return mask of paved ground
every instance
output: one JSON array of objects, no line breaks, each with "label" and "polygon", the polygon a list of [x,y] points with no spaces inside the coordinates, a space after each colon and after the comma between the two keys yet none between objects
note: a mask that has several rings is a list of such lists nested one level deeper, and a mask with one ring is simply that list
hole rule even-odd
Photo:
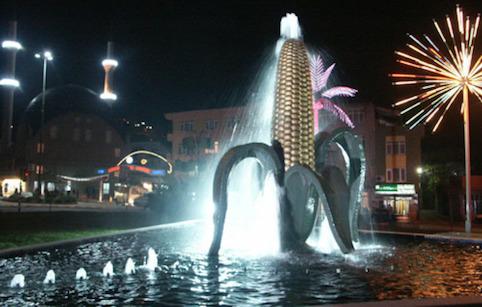
[{"label": "paved ground", "polygon": [[[432,220],[428,221],[404,222],[382,223],[377,223],[373,225],[373,229],[378,230],[398,231],[419,232],[431,234],[431,233],[450,232],[465,232],[465,227],[464,222],[457,222],[452,224],[444,220]],[[474,222],[472,225],[472,233],[482,233],[482,224]]]},{"label": "paved ground", "polygon": [[409,235],[423,237],[427,239],[465,241],[478,243],[482,243],[482,224],[475,222],[472,225],[471,233],[465,233],[465,227],[464,222],[451,223],[442,219],[436,219],[436,220],[408,222],[378,223],[374,223],[371,227],[362,227],[362,232],[368,232],[372,231],[379,234],[392,235]]}]

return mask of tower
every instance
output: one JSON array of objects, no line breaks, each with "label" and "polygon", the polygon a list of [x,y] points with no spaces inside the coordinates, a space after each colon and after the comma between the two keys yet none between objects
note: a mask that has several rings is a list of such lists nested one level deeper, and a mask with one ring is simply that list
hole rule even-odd
[{"label": "tower", "polygon": [[113,42],[109,41],[107,45],[107,54],[106,59],[102,60],[102,65],[104,68],[105,73],[104,84],[104,88],[103,92],[100,96],[100,99],[116,101],[117,97],[113,90],[113,74],[115,69],[118,65],[118,61],[113,58]]},{"label": "tower", "polygon": [[4,99],[2,107],[3,109],[2,128],[1,145],[1,151],[6,152],[10,148],[11,144],[13,126],[12,125],[14,95],[15,89],[20,86],[19,80],[15,79],[16,61],[16,53],[23,47],[17,40],[17,22],[13,20],[10,24],[9,35],[8,39],[2,42],[2,47],[5,51],[7,55],[6,69],[5,76],[0,80],[0,84],[4,89]]}]

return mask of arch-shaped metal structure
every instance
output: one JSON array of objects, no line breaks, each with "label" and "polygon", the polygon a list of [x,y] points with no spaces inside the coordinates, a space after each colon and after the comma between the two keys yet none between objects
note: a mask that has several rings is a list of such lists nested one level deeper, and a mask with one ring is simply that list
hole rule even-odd
[{"label": "arch-shaped metal structure", "polygon": [[315,167],[318,173],[323,174],[325,171],[329,146],[336,143],[344,152],[344,156],[349,158],[346,162],[346,171],[343,175],[344,181],[348,188],[348,192],[350,196],[348,210],[351,233],[351,239],[355,242],[359,242],[358,229],[358,218],[361,201],[361,195],[364,185],[366,170],[366,162],[363,144],[358,136],[357,136],[350,130],[346,128],[341,128],[334,131],[330,134],[318,134],[315,139]]},{"label": "arch-shaped metal structure", "polygon": [[213,200],[215,204],[214,221],[214,234],[212,243],[209,252],[210,255],[216,255],[220,248],[223,233],[226,214],[228,207],[228,194],[229,174],[234,167],[243,160],[247,158],[253,158],[257,159],[264,170],[263,174],[273,173],[277,183],[281,184],[283,176],[283,165],[277,153],[268,145],[261,143],[253,143],[242,145],[232,148],[224,155],[219,163],[214,176],[213,193]]},{"label": "arch-shaped metal structure", "polygon": [[164,157],[154,152],[145,150],[138,150],[133,152],[132,152],[123,157],[117,164],[119,166],[124,162],[125,162],[127,158],[137,155],[142,154],[153,156],[161,160],[167,164],[168,166],[167,174],[171,174],[173,170],[173,167],[171,163]]}]

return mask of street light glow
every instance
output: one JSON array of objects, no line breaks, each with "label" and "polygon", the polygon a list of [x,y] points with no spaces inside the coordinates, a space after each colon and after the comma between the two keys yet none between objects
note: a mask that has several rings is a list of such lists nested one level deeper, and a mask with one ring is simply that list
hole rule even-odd
[{"label": "street light glow", "polygon": [[53,56],[51,52],[49,51],[45,51],[43,54],[45,58],[49,61],[52,61],[53,60]]},{"label": "street light glow", "polygon": [[104,59],[102,62],[102,64],[105,68],[106,66],[117,67],[118,65],[118,61],[114,59]]},{"label": "street light glow", "polygon": [[100,96],[101,99],[106,100],[115,100],[117,99],[117,95],[113,93],[109,92],[103,92]]},{"label": "street light glow", "polygon": [[19,42],[12,40],[6,40],[2,42],[2,48],[7,49],[19,50],[23,48],[21,44]]},{"label": "street light glow", "polygon": [[53,60],[53,56],[52,52],[48,51],[44,51],[41,55],[41,53],[35,53],[35,58],[39,59],[41,58],[49,60],[47,61],[51,61]]},{"label": "street light glow", "polygon": [[421,167],[417,167],[416,169],[416,173],[419,175],[421,175],[423,172],[423,168]]},{"label": "street light glow", "polygon": [[2,86],[9,87],[18,88],[20,85],[19,81],[15,79],[11,78],[2,78],[0,81],[0,85]]}]

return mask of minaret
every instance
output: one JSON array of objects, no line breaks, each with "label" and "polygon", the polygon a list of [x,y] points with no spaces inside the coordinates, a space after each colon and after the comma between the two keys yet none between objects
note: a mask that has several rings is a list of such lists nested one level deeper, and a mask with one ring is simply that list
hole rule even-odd
[{"label": "minaret", "polygon": [[115,69],[118,65],[118,61],[113,58],[113,42],[109,41],[107,45],[107,58],[102,61],[102,65],[104,68],[105,73],[104,84],[104,88],[103,92],[100,96],[101,99],[108,100],[116,100],[117,96],[113,90],[113,74]]},{"label": "minaret", "polygon": [[13,126],[12,125],[14,95],[15,89],[19,87],[20,85],[19,81],[15,79],[16,61],[16,54],[18,50],[22,49],[22,45],[16,41],[17,37],[17,22],[13,20],[10,24],[9,35],[8,39],[2,42],[2,47],[7,55],[6,70],[4,77],[0,80],[0,84],[4,89],[3,113],[2,124],[1,149],[2,152],[6,152],[10,148],[11,144]]},{"label": "minaret", "polygon": [[281,20],[281,34],[286,40],[283,44],[280,53],[278,65],[273,130],[273,139],[280,143],[284,153],[285,171],[297,163],[298,163],[314,169],[314,135],[311,80],[308,55],[304,44],[301,38],[301,33],[297,18],[294,14],[289,14]]}]

